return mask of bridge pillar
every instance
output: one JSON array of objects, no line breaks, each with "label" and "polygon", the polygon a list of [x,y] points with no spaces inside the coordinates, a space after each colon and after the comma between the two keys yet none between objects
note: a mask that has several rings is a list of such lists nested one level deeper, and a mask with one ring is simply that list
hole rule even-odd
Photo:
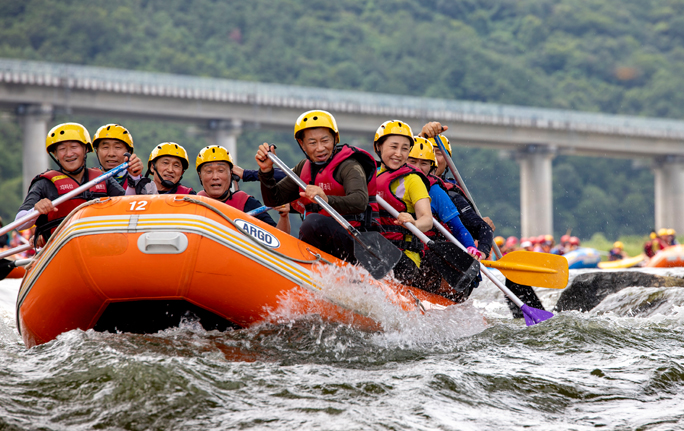
[{"label": "bridge pillar", "polygon": [[38,174],[48,169],[50,160],[45,148],[45,142],[48,130],[48,121],[52,121],[53,113],[52,105],[22,105],[17,108],[17,111],[23,131],[23,189],[24,195],[26,195],[32,179]]},{"label": "bridge pillar", "polygon": [[214,143],[224,147],[228,150],[235,164],[238,164],[237,151],[237,139],[242,131],[242,120],[232,119],[234,120],[213,120],[209,122],[209,129],[214,133]]},{"label": "bridge pillar", "polygon": [[521,214],[521,236],[527,237],[553,233],[552,171],[552,160],[555,156],[555,150],[548,146],[536,145],[528,145],[526,148],[516,153],[516,159],[520,166]]},{"label": "bridge pillar", "polygon": [[674,228],[680,235],[684,230],[684,192],[684,157],[680,156],[664,156],[656,159],[654,171],[655,181],[655,226],[656,230],[662,228]]}]

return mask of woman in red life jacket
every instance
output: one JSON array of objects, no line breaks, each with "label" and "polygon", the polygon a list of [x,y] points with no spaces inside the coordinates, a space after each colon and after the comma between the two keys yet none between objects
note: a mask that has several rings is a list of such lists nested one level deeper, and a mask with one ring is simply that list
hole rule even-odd
[{"label": "woman in red life jacket", "polygon": [[[203,190],[197,193],[198,196],[208,196],[244,212],[248,212],[263,205],[255,198],[242,191],[231,192],[230,187],[232,175],[233,161],[228,151],[223,146],[213,145],[204,148],[200,151],[196,159],[196,168]],[[260,220],[289,234],[290,230],[289,215],[289,204],[277,209],[281,215],[277,225],[268,213],[264,212],[255,216]]]},{"label": "woman in red life jacket", "polygon": [[[180,181],[183,175],[189,166],[189,161],[186,150],[178,144],[173,142],[166,142],[160,144],[154,148],[149,157],[148,162],[148,170],[144,178],[140,180],[136,186],[136,192],[139,194],[144,194],[144,188],[151,184],[155,186],[153,192],[148,194],[197,194],[192,188],[181,185]],[[153,181],[148,178],[150,174],[153,174]]]},{"label": "woman in red life jacket", "polygon": [[404,227],[404,223],[411,222],[422,232],[428,232],[433,226],[429,192],[430,184],[423,174],[406,163],[414,143],[414,139],[410,126],[398,120],[384,122],[377,130],[374,141],[374,150],[381,160],[382,165],[378,171],[377,180],[378,194],[401,214],[396,219],[381,208],[379,221],[384,230],[383,236],[403,251],[404,255],[394,269],[394,275],[400,282],[420,288],[422,284],[418,278],[419,270],[424,254],[424,244]]},{"label": "woman in red life jacket", "polygon": [[125,153],[131,154],[128,171],[124,171],[113,178],[127,191],[127,194],[132,194],[135,190],[135,186],[141,177],[143,166],[142,162],[134,153],[134,144],[132,136],[126,128],[117,124],[106,124],[99,128],[93,138],[93,144],[94,151],[102,172],[107,172],[125,162]]},{"label": "woman in red life jacket", "polygon": [[274,176],[273,164],[267,154],[274,151],[274,147],[266,143],[260,146],[255,157],[259,168],[259,177],[264,203],[269,206],[276,206],[291,202],[292,209],[300,213],[304,219],[299,231],[299,239],[350,263],[357,263],[354,254],[354,241],[348,232],[325,211],[314,202],[315,196],[319,196],[360,231],[375,229],[373,214],[377,215],[375,165],[373,157],[365,151],[349,145],[339,145],[339,131],[334,117],[327,111],[315,110],[303,113],[295,122],[294,137],[306,157],[292,169],[307,185],[306,190],[301,192],[295,181],[288,177],[277,181]]},{"label": "woman in red life jacket", "polygon": [[[46,140],[46,151],[59,167],[59,170],[49,170],[40,174],[33,179],[26,197],[18,212],[16,219],[24,217],[32,208],[41,214],[35,222],[36,228],[35,241],[36,247],[42,247],[63,219],[75,208],[82,203],[98,197],[124,195],[125,191],[112,177],[95,185],[82,194],[56,207],[51,202],[60,196],[101,175],[101,171],[94,168],[86,168],[86,154],[93,151],[90,136],[85,127],[77,123],[65,123],[56,126],[49,131]],[[20,226],[18,230],[26,229],[32,226],[34,222],[28,222],[25,226]],[[129,166],[129,172],[140,168],[139,164]]]}]

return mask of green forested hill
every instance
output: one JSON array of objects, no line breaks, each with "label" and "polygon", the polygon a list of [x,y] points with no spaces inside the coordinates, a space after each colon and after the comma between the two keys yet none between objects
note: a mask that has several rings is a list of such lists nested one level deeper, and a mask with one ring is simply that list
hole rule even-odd
[{"label": "green forested hill", "polygon": [[[8,57],[324,87],[440,97],[501,103],[637,115],[684,118],[684,0],[387,0],[381,1],[341,0],[277,0],[223,1],[201,0],[65,0],[58,2],[46,0],[0,1],[0,57]],[[653,176],[647,168],[635,168],[631,161],[592,159],[564,156],[554,160],[554,193],[557,234],[570,228],[585,238],[598,231],[610,236],[645,232],[653,223]],[[496,152],[472,149],[458,149],[459,165],[482,210],[492,215],[505,234],[518,233],[519,217],[518,169],[513,161],[499,158]],[[150,148],[172,130],[178,141],[190,140],[189,146],[198,149],[205,141],[188,136],[179,126],[162,126],[139,122],[133,136],[147,137],[140,148]],[[252,149],[264,137],[252,131],[240,138],[242,162],[249,166]],[[15,131],[0,136],[3,152],[16,147],[12,140],[18,136]],[[0,195],[18,171],[0,166],[3,179]],[[268,134],[269,138],[295,145],[290,136]],[[2,207],[2,215],[10,215],[13,210]],[[14,130],[11,124],[2,129]]]}]

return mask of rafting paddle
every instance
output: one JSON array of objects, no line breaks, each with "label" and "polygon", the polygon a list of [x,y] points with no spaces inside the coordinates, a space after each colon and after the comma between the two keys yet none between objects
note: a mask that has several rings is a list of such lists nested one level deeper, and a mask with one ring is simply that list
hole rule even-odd
[{"label": "rafting paddle", "polygon": [[[481,264],[490,268],[495,268],[502,272],[506,278],[517,284],[550,288],[562,289],[567,286],[569,273],[567,259],[561,256],[547,253],[539,253],[524,251],[516,251],[505,255],[497,261],[482,260]],[[451,232],[433,217],[433,225],[450,241],[455,244],[458,242]]]},{"label": "rafting paddle", "polygon": [[25,266],[33,262],[33,259],[13,260],[5,259],[0,260],[0,280],[4,280],[16,267]]},{"label": "rafting paddle", "polygon": [[[65,201],[69,200],[87,190],[93,186],[117,174],[128,167],[128,160],[120,165],[114,168],[92,180],[63,195],[52,201],[52,205],[56,207]],[[4,234],[29,222],[36,220],[41,214],[32,209],[26,215],[0,229],[0,235]],[[127,153],[129,158],[131,155]]]},{"label": "rafting paddle", "polygon": [[[316,203],[328,212],[339,224],[343,226],[354,239],[354,255],[358,262],[376,279],[382,279],[399,261],[403,253],[378,232],[360,232],[354,227],[327,203],[319,195],[314,198]],[[307,185],[286,165],[274,154],[269,152],[268,157],[296,183],[302,190],[306,190]]]},{"label": "rafting paddle", "polygon": [[[531,307],[524,303],[504,285],[485,267],[480,267],[481,271],[513,302],[521,309],[528,327],[554,317],[553,313]],[[410,223],[406,223],[403,225],[430,247],[430,243],[438,244],[431,240],[414,225]],[[398,217],[398,212],[379,196],[375,196],[378,203],[394,217]],[[464,246],[457,241],[456,246],[465,253],[467,254]],[[472,260],[477,263],[477,260],[471,257]],[[453,244],[451,243],[440,243],[443,244]],[[445,256],[439,256],[445,259]]]},{"label": "rafting paddle", "polygon": [[[446,161],[449,168],[452,172],[456,181],[463,191],[478,216],[482,217],[480,212],[476,205],[474,200],[453,161],[445,146],[438,135],[435,135],[434,139],[441,151]],[[520,284],[513,282],[516,286],[519,292],[523,292],[525,293],[524,297],[531,298],[534,300],[533,304],[538,305],[542,304],[536,293],[529,285]],[[502,254],[498,246],[493,241],[492,246],[497,259],[502,259]]]},{"label": "rafting paddle", "polygon": [[274,208],[267,206],[264,205],[247,212],[246,214],[247,214],[251,216],[255,216],[261,214],[270,210]]}]

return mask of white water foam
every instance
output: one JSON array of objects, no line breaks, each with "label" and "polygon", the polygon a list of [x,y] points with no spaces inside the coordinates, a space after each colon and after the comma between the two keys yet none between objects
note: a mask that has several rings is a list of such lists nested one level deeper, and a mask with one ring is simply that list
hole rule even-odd
[{"label": "white water foam", "polygon": [[[368,272],[357,266],[338,267],[330,265],[318,265],[314,270],[312,284],[322,288],[317,294],[326,301],[330,301],[369,317],[379,323],[384,332],[377,339],[379,343],[408,346],[432,344],[447,340],[465,337],[481,332],[487,327],[487,322],[472,301],[446,307],[424,303],[427,312],[423,313],[414,305],[416,300],[407,294],[402,294],[372,279]],[[278,308],[270,311],[271,320],[282,323],[302,318],[302,314],[316,314],[320,312],[315,305],[303,311],[295,295],[284,295],[280,300]],[[400,304],[410,305],[411,311],[406,311]]]}]

